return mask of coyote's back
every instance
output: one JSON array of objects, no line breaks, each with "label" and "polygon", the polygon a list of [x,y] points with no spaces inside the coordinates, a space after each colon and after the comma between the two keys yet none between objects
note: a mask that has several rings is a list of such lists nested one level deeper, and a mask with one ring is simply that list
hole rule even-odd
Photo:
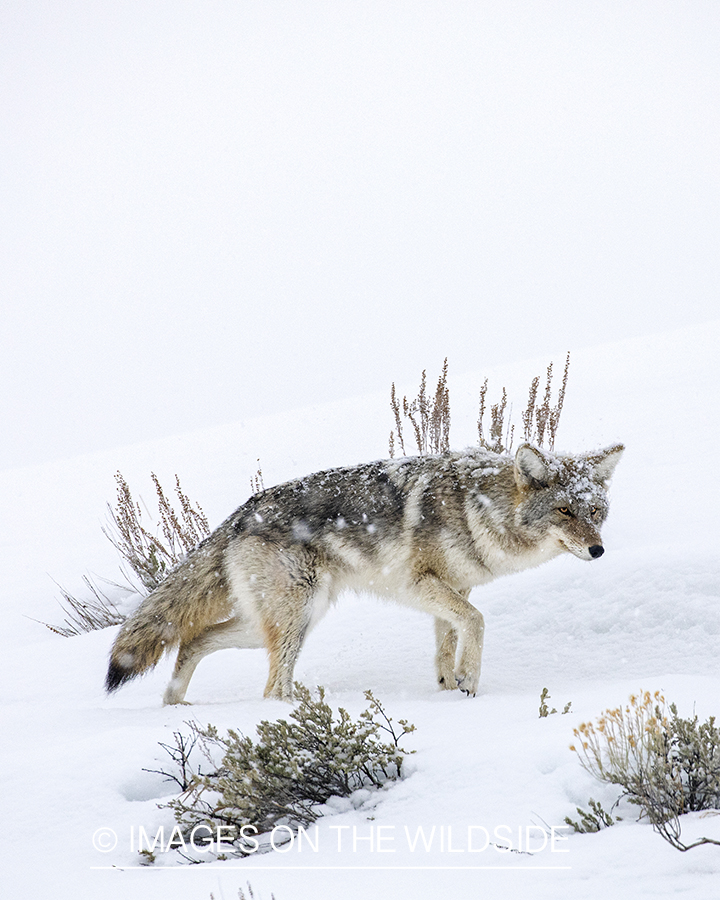
[{"label": "coyote's back", "polygon": [[109,692],[155,665],[164,652],[180,645],[175,670],[164,697],[166,703],[182,702],[195,667],[206,654],[228,647],[266,647],[270,668],[265,696],[291,699],[294,667],[306,635],[345,588],[371,592],[427,612],[435,617],[437,679],[441,687],[475,694],[479,679],[484,625],[482,616],[468,600],[470,589],[499,576],[534,566],[565,551],[587,561],[603,555],[600,528],[608,512],[606,486],[623,451],[622,445],[576,456],[556,456],[524,443],[513,459],[481,450],[379,462],[319,473],[255,494],[192,552],[144,602],[122,627],[112,650],[106,685]]}]

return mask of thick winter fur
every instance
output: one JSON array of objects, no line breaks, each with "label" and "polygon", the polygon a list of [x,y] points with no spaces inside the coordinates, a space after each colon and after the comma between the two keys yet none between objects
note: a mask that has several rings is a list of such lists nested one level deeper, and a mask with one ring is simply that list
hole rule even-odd
[{"label": "thick winter fur", "polygon": [[109,692],[156,664],[164,652],[180,644],[176,666],[164,698],[165,703],[182,703],[192,674],[203,657],[221,648],[266,647],[270,671],[264,696],[291,700],[294,668],[305,637],[344,589],[369,592],[430,613],[435,617],[437,678],[441,687],[476,694],[479,680],[484,630],[483,616],[468,600],[470,590],[497,577],[535,566],[567,551],[586,561],[604,553],[599,530],[608,513],[606,486],[623,451],[622,445],[576,456],[557,456],[523,443],[514,459],[477,449],[443,455],[390,460],[319,473],[255,494],[190,554],[144,602],[122,628],[112,650],[106,685]]}]

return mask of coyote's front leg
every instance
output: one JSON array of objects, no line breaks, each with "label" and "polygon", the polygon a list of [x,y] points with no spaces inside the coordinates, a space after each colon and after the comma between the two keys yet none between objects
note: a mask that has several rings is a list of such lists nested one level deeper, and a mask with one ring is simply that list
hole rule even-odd
[{"label": "coyote's front leg", "polygon": [[[461,690],[471,696],[475,696],[479,684],[484,632],[484,620],[482,614],[468,601],[469,591],[456,591],[435,575],[424,575],[418,583],[419,597],[423,608],[436,617],[437,654],[436,659],[438,680],[445,688],[454,686],[446,682],[452,679]],[[445,628],[437,620],[445,624]]]}]

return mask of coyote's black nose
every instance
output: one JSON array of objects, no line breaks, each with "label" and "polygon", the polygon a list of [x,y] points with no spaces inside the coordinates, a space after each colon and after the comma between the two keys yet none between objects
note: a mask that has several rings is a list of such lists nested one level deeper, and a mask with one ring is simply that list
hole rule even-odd
[{"label": "coyote's black nose", "polygon": [[593,559],[596,559],[603,555],[605,549],[600,545],[594,545],[590,547],[588,551],[590,555]]}]

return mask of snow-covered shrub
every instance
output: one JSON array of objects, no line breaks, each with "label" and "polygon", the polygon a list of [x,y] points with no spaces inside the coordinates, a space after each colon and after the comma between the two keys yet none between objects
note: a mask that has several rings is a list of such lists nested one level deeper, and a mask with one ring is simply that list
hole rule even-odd
[{"label": "snow-covered shrub", "polygon": [[[204,728],[188,722],[193,738],[173,747],[165,747],[181,772],[163,774],[186,787],[178,797],[168,803],[184,836],[202,827],[214,831],[219,824],[239,855],[257,851],[257,839],[279,825],[293,830],[310,824],[323,814],[323,805],[333,797],[349,797],[361,789],[378,788],[401,777],[405,751],[398,746],[401,739],[416,728],[400,719],[397,729],[377,699],[368,690],[364,693],[369,705],[354,722],[342,707],[335,718],[320,686],[315,697],[301,684],[294,685],[298,703],[287,720],[261,721],[257,727],[257,741],[231,730],[223,737],[212,724]],[[204,773],[187,758],[196,740],[210,771]]]},{"label": "snow-covered shrub", "polygon": [[677,849],[686,850],[699,844],[719,842],[704,837],[687,846],[680,839],[679,816],[684,813],[710,809],[720,809],[720,732],[715,726],[714,716],[699,726],[697,716],[686,720],[679,716],[675,704],[668,705],[660,692],[642,692],[631,697],[628,706],[605,710],[595,725],[586,722],[573,731],[578,743],[571,746],[584,768],[601,781],[618,785],[623,789],[621,796],[640,808],[642,817],[646,817],[657,831]]}]

